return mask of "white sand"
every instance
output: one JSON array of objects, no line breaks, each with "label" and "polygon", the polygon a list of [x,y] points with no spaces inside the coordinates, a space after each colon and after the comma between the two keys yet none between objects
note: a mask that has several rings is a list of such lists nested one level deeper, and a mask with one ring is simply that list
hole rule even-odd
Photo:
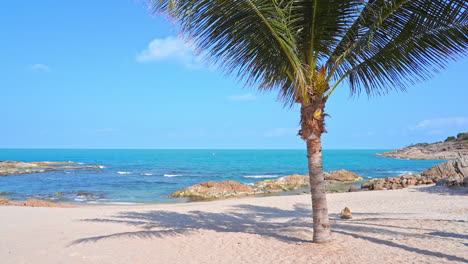
[{"label": "white sand", "polygon": [[[0,206],[0,263],[205,263],[424,263],[468,263],[468,196],[465,191],[455,193],[434,186],[401,190],[330,194],[328,198],[333,230],[333,242],[325,245],[311,244],[310,195],[303,195],[250,198],[182,204],[164,204],[141,206],[98,206],[74,208],[36,208]],[[340,220],[337,215],[347,205],[353,212],[354,220]]]}]

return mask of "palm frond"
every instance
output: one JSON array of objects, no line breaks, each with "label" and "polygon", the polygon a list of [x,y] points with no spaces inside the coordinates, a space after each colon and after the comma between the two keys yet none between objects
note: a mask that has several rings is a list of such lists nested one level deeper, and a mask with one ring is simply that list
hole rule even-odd
[{"label": "palm frond", "polygon": [[291,21],[292,31],[297,33],[298,45],[303,54],[303,61],[311,68],[309,72],[314,73],[320,61],[328,57],[338,43],[349,27],[349,24],[353,22],[359,14],[359,10],[362,5],[362,1],[358,0],[337,1],[307,0],[297,0],[293,2],[291,15],[292,17]]},{"label": "palm frond", "polygon": [[250,86],[257,86],[262,90],[279,90],[279,97],[287,104],[292,104],[299,97],[309,93],[329,96],[342,81],[348,81],[353,93],[363,90],[369,94],[377,94],[394,89],[404,89],[410,84],[427,79],[451,61],[467,55],[467,31],[468,9],[466,0],[279,0],[152,0],[153,12],[163,12],[176,20],[185,36],[193,42],[198,51],[206,53],[210,62],[219,66],[228,74],[236,76]]},{"label": "palm frond", "polygon": [[166,13],[180,23],[181,29],[200,51],[208,51],[209,55],[208,60],[221,68],[229,74],[233,74],[239,78],[245,80],[247,85],[257,85],[262,89],[268,89],[280,88],[285,101],[293,102],[295,91],[300,83],[304,83],[305,76],[302,62],[298,56],[297,42],[290,31],[289,22],[290,17],[283,5],[283,1],[262,0],[258,1],[242,0],[207,0],[167,1],[159,0],[153,2],[153,11]]},{"label": "palm frond", "polygon": [[336,70],[335,79],[344,77],[348,79],[352,92],[359,92],[362,88],[369,94],[377,94],[394,89],[404,90],[410,84],[425,80],[441,69],[445,67],[449,61],[466,55],[468,42],[466,29],[467,19],[467,2],[463,0],[444,0],[440,1],[420,0],[410,1],[383,1],[383,4],[378,1],[373,2],[374,7],[379,5],[380,9],[373,8],[368,13],[378,14],[373,23],[361,26],[361,34],[353,35],[354,39],[347,42],[339,48],[348,47],[338,57],[336,50],[328,62],[328,68],[332,65]]}]

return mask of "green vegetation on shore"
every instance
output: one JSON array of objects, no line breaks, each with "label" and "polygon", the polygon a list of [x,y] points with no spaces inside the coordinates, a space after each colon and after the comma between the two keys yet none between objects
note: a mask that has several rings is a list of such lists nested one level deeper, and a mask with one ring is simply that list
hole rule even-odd
[{"label": "green vegetation on shore", "polygon": [[463,132],[465,133],[461,133],[457,134],[457,137],[451,136],[447,137],[445,141],[443,142],[456,141],[466,141],[464,140],[468,141],[468,132]]},{"label": "green vegetation on shore", "polygon": [[455,136],[451,136],[447,137],[444,141],[435,142],[431,143],[425,143],[427,142],[421,143],[411,144],[406,148],[413,147],[425,147],[430,145],[433,144],[445,142],[456,142],[468,141],[468,132],[463,132],[465,133],[458,133],[456,137]]}]

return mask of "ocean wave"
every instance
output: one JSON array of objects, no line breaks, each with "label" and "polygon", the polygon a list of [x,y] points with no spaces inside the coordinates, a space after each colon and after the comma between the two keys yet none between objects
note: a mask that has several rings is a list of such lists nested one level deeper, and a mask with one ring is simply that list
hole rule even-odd
[{"label": "ocean wave", "polygon": [[132,173],[130,172],[120,171],[116,172],[121,175],[127,175]]},{"label": "ocean wave", "polygon": [[398,170],[396,171],[387,171],[387,173],[398,174],[398,176],[404,175],[407,174],[411,174],[416,173],[415,171],[405,170]]},{"label": "ocean wave", "polygon": [[280,175],[250,175],[246,176],[242,176],[245,178],[275,178],[279,176]]},{"label": "ocean wave", "polygon": [[414,171],[400,171],[398,176],[402,176],[403,175],[417,173]]},{"label": "ocean wave", "polygon": [[139,175],[146,176],[152,176],[155,174],[149,173],[142,173]]},{"label": "ocean wave", "polygon": [[164,174],[164,177],[175,177],[182,176],[184,175],[178,174]]}]

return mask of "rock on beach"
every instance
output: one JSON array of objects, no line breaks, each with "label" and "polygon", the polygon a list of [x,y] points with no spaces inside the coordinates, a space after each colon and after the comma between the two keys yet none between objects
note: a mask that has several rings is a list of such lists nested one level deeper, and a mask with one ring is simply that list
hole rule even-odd
[{"label": "rock on beach", "polygon": [[255,194],[255,190],[251,186],[244,184],[239,183],[235,181],[223,181],[219,182],[211,181],[207,181],[209,182],[200,183],[178,191],[173,193],[168,197],[189,197],[195,200],[207,200],[214,199],[231,197],[236,196],[243,196]]},{"label": "rock on beach", "polygon": [[74,208],[75,206],[67,204],[60,204],[48,201],[41,200],[35,199],[29,199],[21,203],[15,203],[4,197],[0,197],[0,205],[18,206],[37,207],[49,207],[70,208]]},{"label": "rock on beach", "polygon": [[464,182],[468,175],[468,156],[464,156],[456,160],[448,161],[434,166],[419,174],[409,174],[400,176],[375,179],[366,182],[361,185],[361,189],[374,190],[392,190],[404,188],[408,186],[433,184],[437,183],[439,185],[451,187],[456,186],[464,186]]},{"label": "rock on beach", "polygon": [[[294,174],[274,179],[266,180],[254,183],[253,185],[248,185],[233,181],[225,181],[219,182],[211,181],[197,184],[175,192],[168,197],[189,197],[194,200],[208,200],[224,198],[244,196],[264,194],[277,193],[295,190],[309,187],[309,175],[304,175]],[[363,180],[360,176],[352,172],[344,170],[337,171],[323,174],[328,185],[332,185],[347,184],[354,182]]]}]

